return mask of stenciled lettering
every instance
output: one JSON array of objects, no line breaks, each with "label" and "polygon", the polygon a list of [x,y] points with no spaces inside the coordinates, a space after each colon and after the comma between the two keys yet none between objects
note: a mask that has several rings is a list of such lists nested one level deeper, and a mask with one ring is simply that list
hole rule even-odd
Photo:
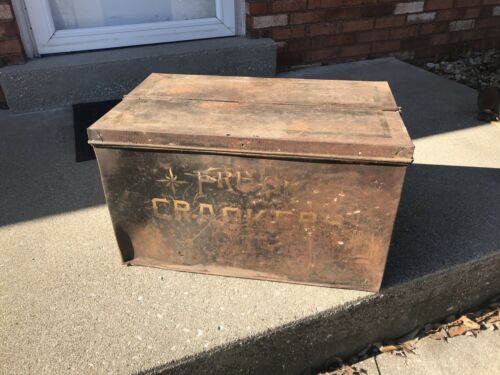
[{"label": "stenciled lettering", "polygon": [[297,223],[295,224],[309,225],[314,224],[318,219],[317,213],[311,212],[295,212],[291,210],[277,210],[261,209],[259,210],[247,209],[243,211],[240,207],[228,206],[216,207],[212,204],[208,203],[200,203],[193,207],[187,202],[182,200],[163,198],[152,198],[151,203],[154,217],[158,219],[182,221],[205,220],[220,220],[233,223],[245,223],[248,225],[256,225],[262,222],[266,218],[272,223],[283,225]]},{"label": "stenciled lettering", "polygon": [[[206,169],[180,173],[169,167],[163,178],[158,180],[167,186],[167,197],[156,197],[151,200],[151,205],[154,217],[160,220],[173,220],[181,222],[190,222],[195,221],[200,223],[212,220],[219,220],[229,223],[238,223],[242,225],[279,225],[285,227],[290,227],[297,225],[308,227],[317,222],[318,216],[316,212],[292,210],[285,206],[290,205],[290,182],[275,175],[261,176],[256,182],[250,172],[245,170],[210,167]],[[230,194],[247,194],[250,190],[255,198],[252,203],[258,204],[268,201],[279,202],[284,207],[280,209],[272,208],[245,208],[227,204],[216,205],[212,202],[203,202],[210,192],[214,193],[215,189],[224,191]],[[196,194],[192,202],[175,198],[185,196],[189,188]],[[327,223],[333,222],[328,215],[325,219]],[[178,174],[182,175],[182,180],[178,179]]]}]

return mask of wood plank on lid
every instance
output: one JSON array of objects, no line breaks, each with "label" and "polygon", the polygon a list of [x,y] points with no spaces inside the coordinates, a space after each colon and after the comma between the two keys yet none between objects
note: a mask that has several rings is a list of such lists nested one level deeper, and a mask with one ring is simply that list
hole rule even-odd
[{"label": "wood plank on lid", "polygon": [[143,98],[201,100],[256,103],[310,105],[329,104],[362,109],[375,108],[383,110],[398,110],[389,86],[386,82],[343,81],[296,79],[261,78],[245,77],[230,77],[190,75],[152,74],[126,97],[128,98],[137,97]]},{"label": "wood plank on lid", "polygon": [[[207,151],[255,155],[259,154],[289,157],[308,157],[322,159],[360,160],[401,163],[411,162],[413,146],[395,105],[390,109],[384,105],[394,101],[387,83],[247,78],[235,77],[212,77],[164,75],[152,75],[122,102],[89,129],[89,141],[95,145],[107,145]],[[363,100],[367,100],[371,105],[358,105]],[[275,95],[278,88],[284,95]]]}]

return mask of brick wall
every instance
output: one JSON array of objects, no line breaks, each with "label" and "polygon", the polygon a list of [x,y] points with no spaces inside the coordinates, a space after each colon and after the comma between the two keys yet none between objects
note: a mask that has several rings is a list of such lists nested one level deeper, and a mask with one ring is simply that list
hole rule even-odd
[{"label": "brick wall", "polygon": [[459,53],[467,49],[483,49],[500,47],[500,0],[427,0],[423,1],[365,0],[247,0],[246,6],[247,22],[247,34],[251,37],[269,37],[279,42],[278,61],[279,66],[289,66],[316,63],[333,63],[374,57],[393,56],[406,60],[432,60]]},{"label": "brick wall", "polygon": [[[25,63],[25,57],[22,45],[20,40],[18,28],[14,18],[10,0],[0,0],[0,67],[7,65]],[[6,107],[4,95],[0,86],[0,108]]]}]

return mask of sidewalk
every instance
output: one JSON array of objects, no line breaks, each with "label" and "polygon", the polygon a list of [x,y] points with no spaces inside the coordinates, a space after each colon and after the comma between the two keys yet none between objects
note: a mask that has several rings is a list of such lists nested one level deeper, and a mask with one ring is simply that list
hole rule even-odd
[{"label": "sidewalk", "polygon": [[455,337],[447,342],[426,339],[419,343],[414,354],[409,354],[405,357],[397,356],[390,353],[386,353],[356,364],[357,369],[364,369],[368,375],[443,375],[451,375],[455,374],[466,375],[500,374],[500,331],[483,331],[476,338],[468,336]]}]

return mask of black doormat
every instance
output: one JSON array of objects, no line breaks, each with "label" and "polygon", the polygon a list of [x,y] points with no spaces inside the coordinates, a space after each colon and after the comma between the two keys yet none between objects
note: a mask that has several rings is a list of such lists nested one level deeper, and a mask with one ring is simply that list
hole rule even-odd
[{"label": "black doormat", "polygon": [[73,106],[74,132],[75,138],[75,145],[76,161],[81,162],[95,159],[95,154],[92,147],[88,143],[87,128],[89,127],[121,101],[122,100],[108,100],[110,101],[105,101],[89,103],[75,104]]}]

